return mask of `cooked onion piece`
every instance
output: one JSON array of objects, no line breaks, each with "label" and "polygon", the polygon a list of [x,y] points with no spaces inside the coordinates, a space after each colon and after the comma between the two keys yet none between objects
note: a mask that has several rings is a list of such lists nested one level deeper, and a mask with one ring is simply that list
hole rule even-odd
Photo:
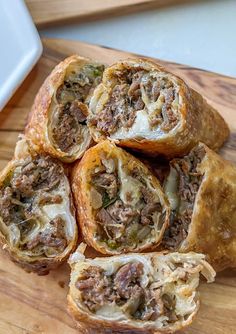
[{"label": "cooked onion piece", "polygon": [[92,93],[95,87],[100,83],[102,74],[104,69],[104,65],[92,61],[75,55],[66,59],[58,64],[43,84],[36,97],[28,124],[26,128],[26,135],[35,145],[35,149],[39,151],[44,151],[49,154],[66,162],[71,162],[81,157],[86,149],[88,148],[91,142],[91,136],[87,127],[88,104]]},{"label": "cooked onion piece", "polygon": [[200,272],[210,282],[214,281],[215,273],[213,269],[205,260],[204,255],[191,252],[186,254],[174,253],[165,254],[161,253],[136,254],[134,253],[106,258],[87,259],[77,252],[71,256],[70,263],[72,269],[71,273],[70,288],[68,296],[68,303],[70,312],[76,321],[80,329],[92,334],[96,328],[96,333],[102,333],[109,330],[115,333],[131,332],[148,334],[161,333],[172,333],[190,324],[199,307],[199,295],[196,290],[199,284]]},{"label": "cooked onion piece", "polygon": [[72,173],[72,189],[74,196],[78,214],[78,218],[82,231],[87,243],[99,251],[105,254],[118,254],[122,252],[137,251],[155,247],[160,241],[169,220],[169,206],[158,181],[143,163],[109,141],[105,141],[87,150],[81,161],[76,164]]},{"label": "cooked onion piece", "polygon": [[192,251],[200,252],[207,255],[207,259],[217,271],[229,267],[236,267],[236,168],[228,162],[223,159],[203,144],[199,144],[188,155],[181,159],[175,159],[171,161],[170,173],[165,184],[165,192],[169,200],[172,210],[169,228],[166,230],[162,247],[183,252]]},{"label": "cooked onion piece", "polygon": [[76,245],[77,239],[77,227],[74,215],[74,210],[71,198],[70,186],[62,165],[48,156],[36,154],[23,137],[17,144],[14,158],[6,167],[2,172],[0,176],[0,240],[4,249],[6,249],[14,262],[16,262],[26,270],[36,272],[39,274],[46,274],[51,269],[59,265],[70,253]]},{"label": "cooked onion piece", "polygon": [[87,121],[93,137],[96,142],[107,138],[120,145],[142,151],[151,155],[163,155],[169,157],[174,157],[185,154],[201,140],[213,149],[219,148],[228,136],[229,130],[223,118],[196,92],[186,85],[184,81],[157,64],[147,60],[139,59],[133,59],[118,62],[104,71],[102,82],[96,89],[90,102],[90,114]]}]

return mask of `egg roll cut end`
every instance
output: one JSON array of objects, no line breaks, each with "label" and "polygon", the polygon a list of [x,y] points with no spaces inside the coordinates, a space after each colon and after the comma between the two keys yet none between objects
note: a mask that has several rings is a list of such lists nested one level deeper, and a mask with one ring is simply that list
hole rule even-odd
[{"label": "egg roll cut end", "polygon": [[99,251],[108,254],[118,254],[122,252],[135,251],[151,247],[155,247],[160,241],[168,222],[170,209],[166,198],[157,179],[155,177],[144,164],[122,149],[117,147],[108,141],[104,141],[87,151],[84,156],[80,164],[74,168],[72,180],[74,194],[78,211],[78,216],[82,231],[88,243]]},{"label": "egg roll cut end", "polygon": [[106,243],[110,249],[130,248],[143,243],[147,239],[155,240],[156,236],[155,228],[161,229],[165,219],[165,214],[161,205],[159,197],[150,183],[145,182],[145,177],[137,167],[133,166],[133,170],[130,170],[128,164],[124,164],[117,160],[109,158],[104,154],[101,161],[101,170],[97,168],[92,178],[93,188],[91,192],[93,199],[97,203],[91,202],[95,207],[100,206],[96,214],[96,219],[98,223],[97,239],[102,242]]},{"label": "egg roll cut end", "polygon": [[[154,69],[151,71],[141,66],[130,66],[126,64],[124,68],[118,65],[115,68],[109,79],[110,86],[107,87],[108,95],[106,102],[99,111],[100,103],[98,100],[97,109],[89,118],[89,124],[96,127],[99,132],[114,139],[118,139],[127,138],[135,133],[137,137],[145,137],[151,133],[151,136],[159,132],[164,134],[172,130],[178,125],[181,116],[178,111],[179,95],[179,88],[177,83],[171,75]],[[101,95],[100,100],[103,102],[104,95]],[[93,112],[93,100],[91,106]]]},{"label": "egg roll cut end", "polygon": [[50,108],[51,110],[51,119],[49,120],[51,131],[50,135],[51,140],[58,149],[68,154],[74,154],[79,152],[77,151],[84,151],[90,142],[90,135],[87,126],[88,109],[87,104],[92,90],[98,85],[101,80],[101,76],[105,66],[94,63],[85,63],[81,68],[81,64],[72,63],[67,68],[63,83],[56,89],[53,97],[53,101]]},{"label": "egg roll cut end", "polygon": [[165,192],[169,200],[171,207],[170,225],[164,233],[163,247],[169,249],[174,250],[178,249],[187,237],[189,228],[192,218],[195,199],[203,178],[203,174],[198,170],[198,166],[204,158],[206,153],[205,149],[203,145],[198,145],[188,155],[181,159],[175,159],[171,161],[170,173],[165,183]]},{"label": "egg roll cut end", "polygon": [[91,327],[95,322],[102,324],[104,329],[109,328],[114,330],[123,329],[143,330],[147,333],[152,333],[169,331],[173,332],[189,324],[199,308],[199,297],[196,291],[199,284],[199,277],[201,273],[210,282],[214,281],[215,273],[211,266],[205,260],[204,255],[193,253],[181,254],[177,253],[163,254],[159,253],[141,254],[136,254],[132,254],[108,258],[86,259],[74,265],[71,275],[69,299],[73,306],[71,307],[72,313],[76,320],[87,320]]},{"label": "egg roll cut end", "polygon": [[128,59],[116,63],[105,70],[103,74],[102,81],[94,91],[89,106],[90,112],[88,118],[88,124],[93,139],[97,142],[107,139],[114,141],[117,145],[139,151],[151,156],[163,156],[169,159],[183,156],[189,153],[192,148],[200,142],[204,143],[212,149],[217,150],[227,138],[229,134],[228,126],[222,117],[199,93],[195,91],[179,77],[165,69],[158,64],[146,59]]},{"label": "egg roll cut end", "polygon": [[[68,181],[64,172],[63,166],[50,157],[45,155],[40,155],[32,151],[23,138],[17,145],[15,159],[10,162],[0,176],[0,238],[13,259],[28,270],[37,272],[41,274],[47,273],[50,267],[55,267],[57,263],[53,263],[55,259],[61,260],[70,253],[77,238],[77,230],[74,215],[74,211],[70,196],[70,189]],[[17,159],[20,155],[23,154],[21,159]],[[20,154],[20,148],[23,150]]]},{"label": "egg roll cut end", "polygon": [[87,127],[88,105],[94,89],[100,82],[104,69],[104,65],[83,57],[77,55],[73,55],[60,62],[53,70],[45,80],[35,98],[25,131],[25,135],[34,145],[34,149],[39,153],[44,152],[64,162],[70,163],[81,157],[92,142],[92,138]]}]

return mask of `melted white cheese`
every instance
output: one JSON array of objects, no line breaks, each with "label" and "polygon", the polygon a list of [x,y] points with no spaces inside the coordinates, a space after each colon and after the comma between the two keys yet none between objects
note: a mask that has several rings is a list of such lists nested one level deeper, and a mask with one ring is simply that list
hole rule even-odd
[{"label": "melted white cheese", "polygon": [[172,167],[171,166],[170,172],[166,181],[164,188],[165,193],[167,196],[172,210],[176,210],[178,208],[180,199],[179,198],[178,194],[177,196],[178,180],[178,174],[176,170]]},{"label": "melted white cheese", "polygon": [[[148,100],[144,100],[147,104],[145,109],[137,111],[135,120],[133,124],[130,128],[123,128],[125,127],[120,128],[115,132],[110,135],[110,138],[114,140],[125,139],[138,138],[143,138],[151,140],[155,140],[160,137],[163,138],[168,137],[173,130],[178,130],[176,129],[182,125],[180,120],[177,125],[169,132],[165,132],[160,129],[160,127],[154,128],[155,129],[150,128],[148,117],[149,112],[153,112],[156,108],[161,108],[162,104],[161,98],[154,102],[150,104]],[[182,99],[179,95],[177,99],[174,103],[173,107],[176,113],[179,113],[176,109],[176,105],[178,100],[178,106],[182,104]]]},{"label": "melted white cheese", "polygon": [[[124,204],[130,205],[134,207],[139,203],[141,196],[141,187],[143,186],[141,182],[134,178],[128,175],[127,174],[124,170],[121,159],[118,162],[118,172],[120,183],[121,181],[120,191],[119,195]],[[127,194],[131,194],[131,199],[129,198],[130,196],[128,196],[129,200],[127,200]]]},{"label": "melted white cheese", "polygon": [[96,311],[96,315],[100,317],[99,318],[111,319],[114,320],[122,320],[126,319],[126,317],[123,313],[121,309],[121,308],[114,304],[107,304],[109,305],[104,305],[99,309]]}]

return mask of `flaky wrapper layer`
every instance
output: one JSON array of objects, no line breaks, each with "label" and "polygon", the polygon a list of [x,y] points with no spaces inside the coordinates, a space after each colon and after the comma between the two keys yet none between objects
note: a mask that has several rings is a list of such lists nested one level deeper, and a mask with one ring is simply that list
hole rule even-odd
[{"label": "flaky wrapper layer", "polygon": [[153,249],[160,243],[165,230],[169,221],[170,210],[168,202],[158,181],[155,176],[151,174],[150,170],[140,161],[122,149],[116,146],[107,140],[102,142],[91,148],[86,152],[81,161],[77,162],[76,163],[73,168],[71,180],[74,197],[74,201],[77,211],[77,216],[82,233],[87,243],[98,251],[104,254],[120,254],[121,251],[111,249],[104,243],[99,243],[96,237],[97,225],[95,214],[97,212],[92,208],[90,199],[91,179],[91,173],[99,162],[101,158],[100,154],[104,153],[108,154],[111,158],[114,157],[126,164],[132,169],[132,167],[138,167],[142,172],[145,178],[147,178],[153,185],[158,193],[163,212],[165,212],[165,219],[160,229],[158,238],[154,241],[151,240],[142,245],[138,245],[135,249],[132,247],[127,247],[123,252],[136,251],[141,251],[145,249]]},{"label": "flaky wrapper layer", "polygon": [[[180,78],[169,72],[160,65],[149,60],[141,59],[128,59],[117,63],[109,67],[104,71],[102,83],[95,89],[90,105],[90,114],[96,114],[96,107],[101,111],[103,103],[105,106],[105,101],[99,101],[100,97],[104,95],[104,100],[107,101],[107,97],[111,94],[113,88],[112,83],[117,71],[123,71],[136,67],[146,70],[150,72],[155,71],[161,72],[167,75],[179,88],[179,94],[180,98],[178,111],[180,118],[178,124],[168,133],[159,132],[155,134],[150,139],[150,129],[143,137],[137,136],[134,132],[133,136],[124,136],[121,138],[116,138],[113,134],[106,137],[113,141],[118,145],[140,151],[151,156],[162,155],[168,158],[173,158],[178,156],[182,156],[187,153],[199,142],[203,142],[214,150],[220,148],[229,135],[229,129],[226,123],[220,114],[211,106],[207,102],[200,94],[191,88]],[[95,125],[90,125],[90,130],[94,140],[98,142],[105,139],[106,135],[97,129]]]}]

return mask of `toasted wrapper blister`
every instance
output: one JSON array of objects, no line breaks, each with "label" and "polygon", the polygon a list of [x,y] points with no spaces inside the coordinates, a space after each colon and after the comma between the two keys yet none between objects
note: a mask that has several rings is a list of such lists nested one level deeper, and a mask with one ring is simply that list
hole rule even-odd
[{"label": "toasted wrapper blister", "polygon": [[223,118],[202,96],[187,85],[182,79],[171,73],[156,63],[143,59],[129,59],[116,63],[105,70],[103,74],[102,82],[95,90],[90,102],[90,114],[88,118],[89,127],[94,140],[98,142],[107,138],[119,145],[143,152],[152,156],[161,155],[170,158],[184,155],[200,141],[206,144],[214,150],[222,146],[229,134],[229,129]]},{"label": "toasted wrapper blister", "polygon": [[40,155],[34,151],[28,141],[22,136],[16,146],[14,158],[10,161],[0,175],[0,242],[2,247],[8,254],[13,261],[29,272],[35,272],[41,275],[47,274],[52,269],[56,267],[68,258],[69,254],[74,250],[77,245],[78,232],[75,218],[75,214],[69,182],[64,170],[63,165],[59,162],[46,155]]},{"label": "toasted wrapper blister", "polygon": [[[206,258],[216,271],[219,271],[229,267],[236,268],[236,167],[232,164],[224,159],[206,146],[200,143],[192,152],[204,152],[204,155],[197,165],[196,172],[201,176],[201,180],[195,194],[195,198],[193,205],[191,217],[186,235],[175,249],[181,252],[193,251],[206,254]],[[173,193],[167,192],[167,196],[173,205]]]},{"label": "toasted wrapper blister", "polygon": [[[71,255],[70,259],[71,271],[70,287],[67,299],[69,311],[73,317],[81,333],[87,334],[98,333],[125,333],[130,334],[135,333],[144,334],[172,333],[190,325],[199,308],[199,295],[197,291],[200,273],[207,278],[208,283],[214,281],[215,273],[213,269],[205,260],[205,256],[191,252],[186,254],[174,253],[133,253],[105,258],[86,259],[79,251]],[[109,294],[105,294],[105,289],[110,288]],[[129,293],[124,297],[120,298],[122,293]],[[95,272],[99,273],[100,278],[95,276]],[[135,275],[135,268],[140,271]],[[150,315],[153,310],[152,317]]]},{"label": "toasted wrapper blister", "polygon": [[91,145],[92,139],[86,124],[88,113],[88,104],[92,93],[97,84],[101,81],[101,76],[104,69],[104,65],[76,55],[67,58],[58,64],[46,79],[36,96],[25,131],[26,136],[31,140],[38,152],[45,152],[56,158],[69,163],[81,158],[86,149]]},{"label": "toasted wrapper blister", "polygon": [[77,209],[77,215],[82,233],[87,243],[98,251],[104,254],[119,254],[123,252],[135,251],[136,252],[147,249],[154,249],[160,242],[169,220],[170,210],[168,202],[157,179],[143,163],[124,150],[107,140],[98,144],[87,151],[81,160],[74,165],[71,179],[75,205]]}]

